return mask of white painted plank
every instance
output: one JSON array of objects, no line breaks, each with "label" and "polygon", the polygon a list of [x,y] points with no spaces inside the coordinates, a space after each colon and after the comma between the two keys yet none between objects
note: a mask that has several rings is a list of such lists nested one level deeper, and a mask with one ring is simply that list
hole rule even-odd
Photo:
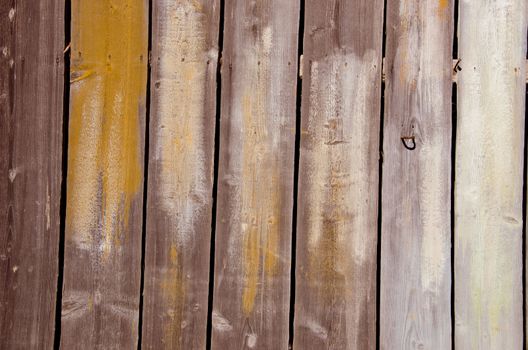
[{"label": "white painted plank", "polygon": [[462,70],[458,73],[458,117],[456,157],[455,204],[455,342],[457,349],[521,349],[523,340],[522,295],[522,209],[525,79],[525,63],[527,23],[525,0],[499,0],[479,2],[464,0],[460,2],[459,50]]}]

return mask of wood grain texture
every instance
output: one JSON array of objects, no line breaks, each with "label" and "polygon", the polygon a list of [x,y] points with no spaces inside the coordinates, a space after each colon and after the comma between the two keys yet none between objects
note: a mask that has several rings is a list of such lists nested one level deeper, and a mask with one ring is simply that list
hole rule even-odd
[{"label": "wood grain texture", "polygon": [[71,81],[66,227],[61,347],[65,349],[87,348],[100,349],[128,349],[136,347],[138,334],[139,298],[140,289],[143,168],[148,32],[148,0],[94,1],[73,0],[72,5]]},{"label": "wood grain texture", "polygon": [[214,0],[153,1],[153,52],[152,56],[150,146],[149,169],[143,333],[143,349],[205,349],[208,297],[214,148],[216,100],[216,74],[218,54],[217,42],[218,34],[219,1]]},{"label": "wood grain texture", "polygon": [[0,332],[0,349],[51,349],[53,345],[57,280],[62,142],[62,121],[64,74],[63,54],[64,44],[64,2],[57,0],[27,1],[0,0]]},{"label": "wood grain texture", "polygon": [[212,349],[286,349],[288,340],[291,242],[295,129],[295,111],[297,72],[297,47],[299,2],[290,0],[268,0],[262,1],[228,0],[225,5],[225,19],[224,52],[222,60],[222,84],[220,149],[214,290]]},{"label": "wood grain texture", "polygon": [[527,23],[527,2],[523,0],[491,0],[482,2],[461,1],[459,15],[459,56],[462,70],[458,74],[458,110],[455,187],[455,345],[457,349],[521,349],[523,345],[522,254],[522,206],[526,45]]},{"label": "wood grain texture", "polygon": [[398,0],[388,2],[387,15],[387,41],[385,63],[386,82],[383,154],[382,212],[380,335],[380,349],[451,349],[451,224],[451,121],[453,13],[453,2],[449,0],[410,1]]},{"label": "wood grain texture", "polygon": [[306,5],[303,63],[303,87],[297,235],[297,252],[294,349],[376,349],[376,261],[378,196],[380,103],[382,56],[383,1],[333,0],[307,0]]}]

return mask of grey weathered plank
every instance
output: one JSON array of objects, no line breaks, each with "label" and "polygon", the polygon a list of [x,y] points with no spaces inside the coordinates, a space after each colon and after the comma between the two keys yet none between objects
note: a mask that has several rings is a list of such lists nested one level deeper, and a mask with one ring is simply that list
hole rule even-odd
[{"label": "grey weathered plank", "polygon": [[58,257],[62,138],[64,20],[64,2],[56,0],[28,1],[0,0],[0,7],[0,337],[0,349],[52,349],[54,336]]},{"label": "grey weathered plank", "polygon": [[66,225],[61,347],[65,349],[85,348],[94,349],[135,349],[138,337],[139,297],[140,292],[143,168],[148,32],[148,0],[104,1],[73,0],[72,5],[71,84]]},{"label": "grey weathered plank", "polygon": [[459,54],[461,70],[458,74],[458,112],[456,158],[455,193],[455,343],[457,349],[521,349],[523,345],[522,254],[522,205],[526,44],[528,3],[524,0],[503,0],[482,2],[460,1],[459,22]]},{"label": "grey weathered plank", "polygon": [[208,306],[209,264],[210,247],[216,98],[216,79],[219,0],[185,0],[175,2],[171,0],[153,1],[153,38],[151,92],[150,145],[147,217],[146,256],[142,346],[147,349],[204,349],[206,341],[206,326]]},{"label": "grey weathered plank", "polygon": [[214,292],[212,349],[254,348],[263,349],[283,349],[287,347],[288,330],[291,253],[291,225],[295,130],[295,115],[299,2],[291,0],[273,0],[257,1],[231,0],[226,2],[224,48],[222,63],[222,83],[220,148]]},{"label": "grey weathered plank", "polygon": [[451,283],[450,211],[451,203],[451,143],[452,127],[451,119],[453,12],[452,0],[428,1],[411,1],[398,0],[388,2],[387,15],[387,41],[384,71],[386,78],[383,157],[381,266],[380,349],[449,349],[451,345],[451,317],[450,313]]},{"label": "grey weathered plank", "polygon": [[299,182],[294,349],[376,349],[376,265],[379,159],[380,95],[382,56],[383,1],[333,0],[307,0],[306,7],[303,64],[303,91]]}]

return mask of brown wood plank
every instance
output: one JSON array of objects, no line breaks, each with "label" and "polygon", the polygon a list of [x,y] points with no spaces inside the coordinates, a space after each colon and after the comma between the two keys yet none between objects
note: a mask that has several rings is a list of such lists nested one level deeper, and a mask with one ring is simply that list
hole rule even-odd
[{"label": "brown wood plank", "polygon": [[376,349],[376,276],[380,105],[382,53],[383,1],[340,0],[307,0],[306,5],[303,63],[303,87],[298,206],[296,286],[294,344],[294,349]]},{"label": "brown wood plank", "polygon": [[146,253],[143,329],[143,349],[205,349],[206,329],[208,305],[209,267],[210,246],[216,101],[216,74],[218,54],[217,42],[218,34],[219,0],[161,0],[153,2],[153,37],[151,93],[150,145],[148,191]]},{"label": "brown wood plank", "polygon": [[0,0],[0,265],[0,349],[52,349],[54,339],[55,307],[57,280],[61,174],[63,96],[64,2],[57,0],[27,1]]},{"label": "brown wood plank", "polygon": [[69,349],[81,347],[92,349],[128,349],[136,347],[138,334],[139,298],[140,289],[143,168],[148,32],[148,0],[98,1],[73,0],[72,7],[71,82],[66,228],[61,348]]},{"label": "brown wood plank", "polygon": [[458,74],[458,97],[455,191],[455,344],[457,349],[523,349],[522,226],[523,160],[524,142],[526,74],[525,70],[528,11],[528,2],[524,0],[503,0],[479,2],[461,1],[459,15],[459,54],[461,70]]},{"label": "brown wood plank", "polygon": [[387,15],[387,41],[385,63],[386,80],[383,157],[381,266],[380,349],[451,349],[451,246],[450,210],[451,204],[451,120],[453,13],[453,0],[428,1],[412,0],[398,0],[388,2]]},{"label": "brown wood plank", "polygon": [[230,0],[225,3],[225,42],[222,63],[222,77],[221,122],[215,267],[212,345],[213,349],[286,349],[288,340],[288,333],[292,213],[297,65],[297,47],[299,2],[291,0],[266,0],[262,1]]}]

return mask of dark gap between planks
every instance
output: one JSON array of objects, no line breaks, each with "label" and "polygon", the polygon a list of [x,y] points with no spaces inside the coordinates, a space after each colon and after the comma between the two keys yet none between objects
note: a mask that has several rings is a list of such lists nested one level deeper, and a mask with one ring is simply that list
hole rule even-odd
[{"label": "dark gap between planks", "polygon": [[[527,294],[526,289],[526,273],[527,269],[526,264],[526,221],[527,217],[526,213],[527,207],[527,189],[528,163],[527,165],[528,157],[528,127],[527,123],[528,119],[528,84],[526,84],[525,107],[524,153],[523,174],[522,222],[523,223],[522,232],[522,282],[523,310],[522,315],[523,313],[523,349],[527,349],[526,339],[527,333],[527,317],[526,298]],[[526,59],[528,64],[528,49],[526,52]],[[527,41],[528,39],[528,31],[527,33]]]},{"label": "dark gap between planks", "polygon": [[305,11],[305,0],[300,0],[299,21],[298,37],[297,72],[296,108],[295,143],[293,189],[292,227],[291,254],[290,290],[289,328],[288,348],[293,350],[294,332],[295,302],[296,284],[296,254],[297,232],[298,189],[299,173],[300,145],[302,109],[302,80],[300,73],[303,68],[300,58],[303,53],[304,43]]},{"label": "dark gap between planks", "polygon": [[383,76],[386,68],[384,62],[385,63],[387,19],[387,0],[384,0],[383,19],[382,42],[382,57],[381,86],[380,101],[379,146],[378,184],[378,209],[377,232],[377,252],[376,275],[376,349],[380,350],[380,316],[381,294],[381,251],[382,229],[382,189],[383,167],[383,160],[384,124],[385,102],[385,80]]},{"label": "dark gap between planks", "polygon": [[527,215],[526,217],[527,203],[527,189],[528,185],[526,180],[528,173],[528,166],[527,162],[528,152],[528,122],[527,124],[528,116],[528,84],[526,84],[525,103],[524,145],[523,170],[522,215],[522,224],[523,222],[522,231],[522,288],[523,304],[522,308],[523,320],[523,330],[524,334],[523,339],[523,349],[526,349],[527,320],[526,309],[526,269],[526,223]]},{"label": "dark gap between planks", "polygon": [[212,328],[212,320],[214,285],[215,255],[216,228],[217,206],[218,173],[219,167],[220,143],[220,129],[221,107],[222,83],[221,73],[222,65],[224,26],[225,0],[219,0],[220,4],[218,42],[218,56],[216,76],[216,106],[215,125],[214,148],[214,176],[212,192],[212,205],[211,228],[210,250],[208,300],[208,307],[206,329],[206,349],[211,350]]},{"label": "dark gap between planks", "polygon": [[[455,328],[456,324],[455,305],[455,236],[455,188],[456,166],[456,148],[457,126],[457,86],[456,82],[452,82],[452,112],[452,125],[451,152],[451,164],[450,215],[451,251],[451,303],[450,307],[451,321],[451,346],[452,350],[455,350]],[[453,50],[452,54],[453,60],[458,60],[458,30],[459,8],[459,0],[454,0],[453,19]],[[459,67],[452,73],[456,74],[462,69]]]},{"label": "dark gap between planks", "polygon": [[147,69],[146,96],[145,125],[144,144],[144,167],[143,190],[142,226],[141,249],[141,269],[140,282],[139,305],[138,332],[138,336],[137,349],[140,350],[142,346],[143,307],[144,303],[143,292],[144,294],[145,266],[146,242],[147,218],[147,206],[148,184],[149,147],[150,114],[151,94],[151,70],[152,34],[152,0],[149,0],[148,19],[148,51]]},{"label": "dark gap between planks", "polygon": [[451,151],[451,175],[450,204],[450,220],[451,242],[451,303],[450,307],[451,319],[451,344],[452,350],[455,349],[455,304],[455,264],[455,200],[454,195],[455,197],[456,153],[457,118],[457,87],[456,83],[452,83],[452,128]]},{"label": "dark gap between planks", "polygon": [[64,272],[64,258],[66,213],[68,154],[69,126],[69,110],[70,88],[70,64],[71,50],[69,47],[71,39],[71,0],[66,0],[64,10],[64,46],[65,50],[63,60],[63,67],[64,71],[63,76],[64,80],[63,84],[63,108],[62,137],[61,184],[60,207],[59,244],[58,263],[58,269],[56,295],[55,319],[54,342],[53,348],[58,350],[60,348],[61,328],[62,300],[62,295]]},{"label": "dark gap between planks", "polygon": [[459,8],[459,0],[454,0],[453,19],[453,24],[454,28],[453,33],[453,59],[457,59],[458,57],[458,28]]}]

